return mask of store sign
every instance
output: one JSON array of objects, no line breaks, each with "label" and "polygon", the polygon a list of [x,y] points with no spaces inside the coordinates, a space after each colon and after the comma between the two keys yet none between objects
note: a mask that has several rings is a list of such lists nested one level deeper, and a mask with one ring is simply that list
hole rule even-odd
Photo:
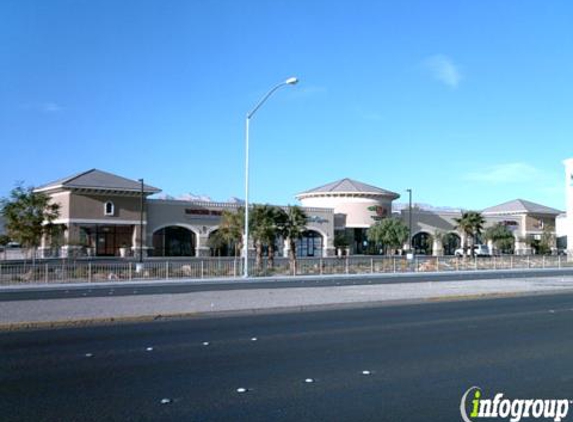
[{"label": "store sign", "polygon": [[307,222],[322,223],[326,223],[329,221],[326,219],[319,216],[313,215],[308,217],[307,218]]},{"label": "store sign", "polygon": [[375,215],[372,215],[371,218],[376,221],[379,221],[386,217],[387,217],[388,212],[387,208],[379,205],[375,205],[377,206],[372,206],[368,207],[368,210],[371,211],[375,212]]},{"label": "store sign", "polygon": [[186,215],[208,216],[220,216],[222,215],[222,211],[216,210],[211,210],[205,209],[199,208],[201,209],[193,208],[188,208],[184,210]]}]

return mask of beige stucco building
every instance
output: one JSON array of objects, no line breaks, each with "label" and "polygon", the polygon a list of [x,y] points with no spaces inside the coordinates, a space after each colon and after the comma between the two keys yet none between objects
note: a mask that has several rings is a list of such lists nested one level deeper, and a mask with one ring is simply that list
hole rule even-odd
[{"label": "beige stucco building", "polygon": [[[480,211],[485,220],[484,231],[497,224],[501,224],[507,227],[514,235],[514,254],[530,254],[535,252],[531,245],[540,240],[543,233],[549,233],[553,236],[550,245],[552,249],[556,249],[555,234],[555,220],[561,211],[521,199],[516,199]],[[456,228],[457,224],[456,220],[462,217],[463,211],[442,211],[422,210],[414,208],[412,212],[412,224],[413,248],[417,250],[431,250],[434,255],[452,255],[458,247],[466,243],[465,234]],[[478,242],[487,244],[492,252],[497,252],[492,242],[484,239],[478,239]],[[409,211],[406,209],[401,211],[400,216],[406,223],[409,219]]]},{"label": "beige stucco building", "polygon": [[399,198],[400,194],[354,180],[346,178],[301,193],[295,196],[303,206],[334,209],[335,229],[338,233],[343,233],[349,244],[350,253],[366,253],[368,244],[366,230],[379,220],[392,216],[392,201]]},{"label": "beige stucco building", "polygon": [[[237,210],[239,204],[147,198],[151,195],[160,192],[158,188],[96,169],[92,169],[39,187],[34,191],[46,193],[60,206],[60,218],[53,223],[65,225],[66,229],[58,251],[54,251],[45,238],[41,247],[46,255],[128,256],[138,256],[141,247],[146,256],[208,256],[233,254],[232,245],[213,247],[210,240],[218,229],[223,210]],[[303,207],[307,215],[307,230],[298,242],[298,253],[305,256],[333,256],[334,221],[333,210],[328,208]],[[282,255],[289,251],[282,241],[278,249]],[[254,250],[252,243],[248,249]]]},{"label": "beige stucco building", "polygon": [[[223,210],[235,211],[241,206],[237,203],[164,199],[154,199],[149,196],[161,192],[158,188],[96,169],[92,169],[39,187],[35,191],[47,193],[61,207],[60,216],[56,223],[65,225],[66,230],[57,251],[45,239],[42,245],[46,255],[138,256],[141,247],[145,256],[231,256],[235,251],[234,245],[223,245],[213,242],[221,221]],[[393,201],[399,198],[398,193],[346,178],[301,193],[296,196],[308,218],[304,235],[297,243],[298,256],[319,257],[336,255],[336,238],[341,237],[345,239],[344,249],[351,254],[371,254],[380,252],[368,241],[367,230],[379,220],[391,217],[399,218],[409,225],[410,214],[408,209],[393,213]],[[531,243],[545,232],[555,233],[555,220],[560,211],[528,201],[518,199],[481,210],[486,221],[485,228],[501,222],[515,234],[515,253],[523,254],[532,253]],[[416,252],[436,255],[451,254],[465,242],[464,234],[457,230],[456,219],[462,216],[462,211],[423,210],[413,206],[411,218],[412,247]],[[280,255],[288,254],[288,244],[279,238],[277,250]],[[248,250],[255,251],[251,243]]]}]

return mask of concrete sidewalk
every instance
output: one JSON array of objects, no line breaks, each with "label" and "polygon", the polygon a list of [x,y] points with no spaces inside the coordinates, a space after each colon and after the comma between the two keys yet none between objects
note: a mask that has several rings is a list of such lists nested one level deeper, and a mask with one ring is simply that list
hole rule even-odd
[{"label": "concrete sidewalk", "polygon": [[573,276],[568,276],[553,277],[427,282],[413,282],[398,284],[316,287],[310,288],[288,288],[205,291],[188,293],[152,295],[39,300],[24,300],[0,302],[0,330],[41,327],[76,325],[117,321],[143,321],[166,317],[189,316],[202,316],[224,314],[309,310],[322,308],[370,306],[383,304],[498,296],[555,293],[562,291],[573,291]]}]

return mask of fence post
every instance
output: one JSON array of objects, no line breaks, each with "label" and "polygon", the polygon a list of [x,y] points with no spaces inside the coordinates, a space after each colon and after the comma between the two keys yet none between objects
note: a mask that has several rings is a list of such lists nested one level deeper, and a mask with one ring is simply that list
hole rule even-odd
[{"label": "fence post", "polygon": [[513,255],[510,255],[510,269],[513,269]]},{"label": "fence post", "polygon": [[370,273],[373,274],[374,272],[374,262],[372,257],[371,260],[371,269]]},{"label": "fence post", "polygon": [[237,268],[236,267],[237,261],[235,256],[233,263],[233,277],[237,278],[237,270],[236,272]]},{"label": "fence post", "polygon": [[530,255],[527,255],[527,267],[529,270],[531,262],[530,261]]},{"label": "fence post", "polygon": [[345,272],[347,275],[349,271],[348,264],[349,259],[347,255],[346,257],[345,264]]},{"label": "fence post", "polygon": [[49,272],[48,263],[45,263],[45,283],[47,284],[49,280]]},{"label": "fence post", "polygon": [[91,262],[89,263],[88,264],[88,282],[91,283],[92,273],[92,266]]},{"label": "fence post", "polygon": [[[558,255],[558,267],[561,268],[561,255]],[[0,274],[1,276],[1,272],[0,270]],[[0,267],[1,269],[1,265]]]},{"label": "fence post", "polygon": [[129,278],[130,282],[132,279],[132,264],[130,261],[129,266],[129,272],[128,270]]},{"label": "fence post", "polygon": [[297,274],[297,266],[298,262],[296,259],[294,262],[294,276],[298,275]]},{"label": "fence post", "polygon": [[323,260],[324,259],[320,258],[319,263],[320,269],[319,271],[320,275],[323,275]]},{"label": "fence post", "polygon": [[543,255],[542,260],[542,268],[545,268],[546,264],[546,259],[545,255]]},{"label": "fence post", "polygon": [[477,256],[474,256],[474,271],[477,271]]},{"label": "fence post", "polygon": [[201,278],[204,278],[204,261],[202,258],[201,263]]},{"label": "fence post", "polygon": [[396,273],[396,258],[397,257],[393,256],[393,272]]},{"label": "fence post", "polygon": [[436,256],[436,272],[439,272],[439,258],[440,257]]},{"label": "fence post", "polygon": [[166,261],[166,277],[165,277],[167,281],[169,278],[169,261]]}]

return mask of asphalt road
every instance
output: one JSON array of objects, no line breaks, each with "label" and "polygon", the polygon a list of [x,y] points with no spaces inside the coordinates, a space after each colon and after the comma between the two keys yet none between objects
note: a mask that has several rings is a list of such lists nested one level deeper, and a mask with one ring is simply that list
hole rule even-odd
[{"label": "asphalt road", "polygon": [[573,275],[573,267],[563,269],[534,269],[512,270],[498,270],[440,273],[370,274],[347,276],[323,276],[269,279],[258,279],[254,278],[247,281],[240,279],[213,282],[208,280],[196,280],[167,282],[163,281],[125,282],[95,285],[90,284],[63,286],[47,286],[26,287],[19,289],[8,288],[0,289],[0,301],[35,300],[70,298],[145,295],[170,294],[210,291],[282,288],[341,286],[376,284],[390,284],[427,281],[440,282],[444,281],[498,279],[511,278],[529,278]]},{"label": "asphalt road", "polygon": [[306,313],[153,322],[147,324],[0,333],[0,421],[262,421],[423,421],[444,422],[461,420],[459,410],[461,396],[471,386],[480,386],[485,399],[500,391],[510,398],[573,398],[573,294],[439,303]]}]

